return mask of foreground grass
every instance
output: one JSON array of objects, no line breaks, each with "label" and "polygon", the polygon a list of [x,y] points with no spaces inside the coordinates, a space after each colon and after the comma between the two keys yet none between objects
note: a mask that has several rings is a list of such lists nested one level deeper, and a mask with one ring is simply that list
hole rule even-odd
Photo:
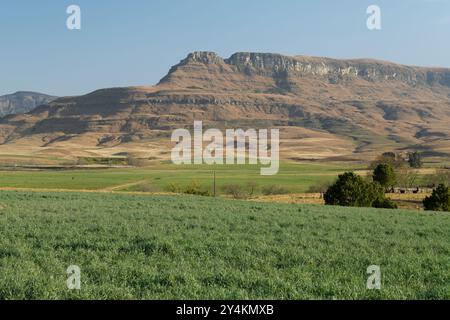
[{"label": "foreground grass", "polygon": [[[329,207],[305,205],[266,204],[184,196],[154,197],[87,193],[29,193],[2,191],[0,197],[0,299],[167,299],[373,299],[445,299],[450,297],[450,214]],[[380,265],[382,270],[382,291],[366,290],[366,268],[371,265]],[[66,286],[66,270],[69,265],[77,265],[81,267],[82,286],[80,291],[69,291]]]}]

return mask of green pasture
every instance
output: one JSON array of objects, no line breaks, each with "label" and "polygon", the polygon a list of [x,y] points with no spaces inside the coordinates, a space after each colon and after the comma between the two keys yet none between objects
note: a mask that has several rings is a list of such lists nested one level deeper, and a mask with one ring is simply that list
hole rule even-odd
[{"label": "green pasture", "polygon": [[[0,299],[450,299],[450,214],[443,213],[283,204],[268,204],[189,196],[156,196],[96,193],[34,193],[11,191],[0,191]],[[381,269],[381,290],[368,290],[366,284],[368,276],[367,267],[377,264]],[[81,268],[81,290],[68,290],[66,270],[72,264]]]},{"label": "green pasture", "polygon": [[284,188],[293,193],[298,192],[306,192],[311,186],[334,180],[338,174],[347,170],[355,170],[364,169],[364,165],[307,163],[281,163],[279,174],[272,176],[260,176],[260,166],[239,165],[211,166],[204,165],[190,166],[177,166],[170,164],[160,164],[145,168],[78,170],[49,170],[19,171],[5,170],[0,172],[0,187],[17,188],[37,188],[71,190],[99,190],[113,188],[124,191],[145,191],[141,186],[145,184],[145,190],[157,191],[166,191],[169,184],[173,183],[187,185],[194,181],[206,189],[213,188],[213,171],[216,171],[216,181],[218,189],[227,184],[236,184],[245,185],[250,182],[254,182],[261,186],[276,185]]}]

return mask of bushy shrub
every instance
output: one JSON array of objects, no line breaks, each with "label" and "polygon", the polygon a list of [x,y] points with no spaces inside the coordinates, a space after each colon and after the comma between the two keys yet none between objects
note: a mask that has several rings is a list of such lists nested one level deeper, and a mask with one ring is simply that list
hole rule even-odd
[{"label": "bushy shrub", "polygon": [[380,164],[374,169],[373,174],[373,181],[378,182],[382,187],[386,188],[394,186],[394,185],[396,181],[396,176],[394,170],[394,169],[391,164],[383,163],[385,164]]},{"label": "bushy shrub", "polygon": [[338,176],[337,180],[327,191],[324,196],[325,203],[328,205],[333,205],[357,207],[370,207],[391,208],[396,206],[391,201],[385,198],[384,188],[377,182],[368,182],[358,175],[352,172],[348,172]]},{"label": "bushy shrub", "polygon": [[440,211],[450,211],[450,192],[449,187],[445,186],[444,184],[440,184],[437,188],[433,190],[433,192],[431,196],[427,197],[423,200],[423,203],[425,210]]},{"label": "bushy shrub", "polygon": [[203,189],[198,182],[194,181],[192,181],[189,185],[185,186],[181,186],[180,184],[174,183],[170,183],[167,187],[168,192],[179,193],[194,195],[205,196],[209,196],[212,194],[208,191]]},{"label": "bushy shrub", "polygon": [[339,175],[337,180],[334,184],[330,186],[324,195],[324,200],[327,205],[354,206],[355,207],[370,207],[375,200],[373,196],[374,188],[371,184],[367,182],[361,177],[352,172],[349,172]]},{"label": "bushy shrub", "polygon": [[183,193],[193,195],[206,196],[210,196],[210,192],[206,190],[202,189],[198,182],[194,181],[192,181],[183,191]]},{"label": "bushy shrub", "polygon": [[229,184],[222,186],[222,191],[226,194],[231,196],[235,199],[246,199],[251,197],[256,193],[258,188],[258,184],[256,182],[252,181],[250,182],[249,182],[245,185],[233,184]]},{"label": "bushy shrub", "polygon": [[398,207],[396,203],[389,199],[385,198],[383,199],[379,199],[375,200],[373,204],[371,205],[375,208],[395,209],[399,208]]},{"label": "bushy shrub", "polygon": [[263,186],[262,191],[263,195],[277,195],[286,194],[290,192],[286,189],[280,186],[274,185]]},{"label": "bushy shrub", "polygon": [[177,183],[170,183],[167,185],[167,189],[169,192],[176,193],[183,193],[182,191],[183,189],[181,185]]},{"label": "bushy shrub", "polygon": [[245,199],[248,197],[248,193],[243,190],[243,188],[241,185],[235,184],[227,184],[222,187],[222,191],[226,194],[231,196],[235,199]]},{"label": "bushy shrub", "polygon": [[258,184],[254,181],[251,181],[247,183],[248,195],[251,196],[252,196],[257,192],[258,188]]}]

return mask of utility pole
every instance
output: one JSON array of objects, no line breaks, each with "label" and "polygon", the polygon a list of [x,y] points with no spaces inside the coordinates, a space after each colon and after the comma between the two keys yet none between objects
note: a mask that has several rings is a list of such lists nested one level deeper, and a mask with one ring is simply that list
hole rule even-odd
[{"label": "utility pole", "polygon": [[213,174],[213,195],[215,199],[216,196],[216,172],[214,169]]}]

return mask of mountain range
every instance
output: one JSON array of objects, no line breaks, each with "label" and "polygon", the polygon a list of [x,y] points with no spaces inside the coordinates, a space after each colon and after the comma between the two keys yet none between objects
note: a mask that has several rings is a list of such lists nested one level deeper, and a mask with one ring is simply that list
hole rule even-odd
[{"label": "mountain range", "polygon": [[0,96],[0,117],[11,114],[26,113],[32,110],[39,105],[46,104],[57,98],[57,97],[52,96],[40,93],[23,91],[22,91],[11,94]]},{"label": "mountain range", "polygon": [[281,157],[287,159],[366,159],[386,151],[405,152],[415,150],[423,151],[432,156],[450,156],[450,69],[409,66],[368,59],[344,60],[304,56],[287,56],[269,53],[237,53],[225,59],[212,52],[194,52],[171,68],[167,75],[156,86],[128,87],[103,89],[81,96],[59,98],[41,105],[25,114],[8,115],[0,120],[0,152],[17,152],[74,156],[110,156],[132,151],[146,157],[166,159],[170,156],[170,137],[172,130],[179,128],[192,128],[194,120],[203,120],[205,127],[226,128],[280,128],[281,140]]}]

